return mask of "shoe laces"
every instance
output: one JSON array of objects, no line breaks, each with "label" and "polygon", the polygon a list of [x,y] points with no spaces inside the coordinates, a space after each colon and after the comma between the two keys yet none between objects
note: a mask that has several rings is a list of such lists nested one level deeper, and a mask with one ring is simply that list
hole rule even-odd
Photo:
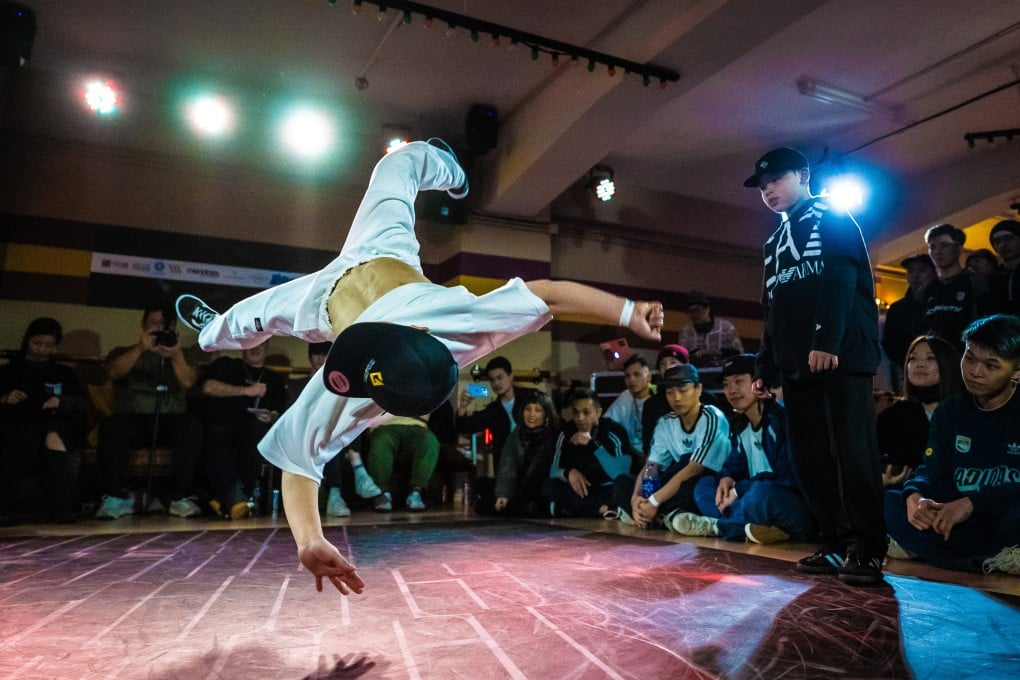
[{"label": "shoe laces", "polygon": [[990,573],[996,571],[1014,575],[1020,575],[1020,546],[1005,547],[996,555],[985,560],[982,565],[982,568],[985,573]]},{"label": "shoe laces", "polygon": [[198,325],[204,326],[211,322],[218,315],[215,311],[205,306],[196,304],[190,314],[191,319]]}]

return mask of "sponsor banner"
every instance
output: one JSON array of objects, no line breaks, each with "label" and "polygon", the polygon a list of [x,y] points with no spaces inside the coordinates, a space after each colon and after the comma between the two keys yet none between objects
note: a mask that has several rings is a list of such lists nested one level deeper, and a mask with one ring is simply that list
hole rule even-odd
[{"label": "sponsor banner", "polygon": [[302,273],[277,271],[257,268],[235,267],[225,265],[95,252],[92,256],[90,273],[126,276],[141,278],[160,279],[250,288],[265,289],[301,277]]}]

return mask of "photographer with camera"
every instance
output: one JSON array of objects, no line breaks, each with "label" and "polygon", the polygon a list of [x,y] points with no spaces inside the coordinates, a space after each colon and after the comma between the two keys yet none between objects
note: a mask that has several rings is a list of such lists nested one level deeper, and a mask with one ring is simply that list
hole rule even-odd
[{"label": "photographer with camera", "polygon": [[[195,466],[203,443],[201,419],[187,412],[187,392],[198,380],[198,371],[183,353],[176,330],[176,317],[161,306],[151,306],[144,309],[139,340],[131,347],[116,347],[107,357],[106,369],[113,383],[114,391],[113,413],[100,424],[97,452],[103,475],[104,497],[95,517],[102,519],[114,519],[134,512],[134,504],[127,490],[125,477],[130,450],[155,444],[173,448],[170,513],[182,518],[202,514],[192,495]],[[158,497],[146,498],[145,512],[166,512],[166,507]]]}]

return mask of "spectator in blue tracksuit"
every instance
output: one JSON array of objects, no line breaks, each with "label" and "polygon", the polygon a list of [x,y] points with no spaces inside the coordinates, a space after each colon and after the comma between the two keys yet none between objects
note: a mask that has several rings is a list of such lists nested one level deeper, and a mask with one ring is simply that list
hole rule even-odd
[{"label": "spectator in blue tracksuit", "polygon": [[1020,576],[1020,473],[1020,396],[1016,395],[1020,372],[1020,317],[997,314],[974,322],[962,334],[966,349],[960,366],[966,390],[942,400],[932,416],[928,447],[914,477],[906,481],[902,491],[886,491],[885,515],[891,542],[891,556],[921,559],[937,566],[965,571],[1002,571]]},{"label": "spectator in blue tracksuit", "polygon": [[597,396],[592,390],[578,389],[571,394],[570,404],[573,415],[572,422],[565,424],[556,444],[550,475],[543,485],[542,497],[554,504],[553,515],[564,514],[581,517],[616,517],[613,500],[613,483],[616,478],[638,473],[644,463],[640,454],[631,448],[627,431],[614,421],[602,417],[603,412]]},{"label": "spectator in blue tracksuit", "polygon": [[718,520],[716,534],[729,540],[749,540],[756,543],[770,543],[793,538],[799,542],[812,538],[813,526],[809,509],[797,486],[787,438],[784,409],[773,400],[763,400],[755,396],[751,385],[756,356],[743,353],[732,358],[722,368],[723,393],[736,414],[731,419],[730,437],[732,448],[719,474],[702,478],[695,488],[695,499],[702,515]]}]

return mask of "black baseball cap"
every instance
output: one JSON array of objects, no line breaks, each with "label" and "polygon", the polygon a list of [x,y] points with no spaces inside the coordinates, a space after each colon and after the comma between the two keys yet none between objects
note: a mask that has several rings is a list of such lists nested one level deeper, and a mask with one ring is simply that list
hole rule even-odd
[{"label": "black baseball cap", "polygon": [[450,397],[457,384],[458,367],[448,347],[424,330],[397,324],[367,322],[350,325],[336,338],[323,367],[323,379],[328,391],[343,397],[368,397],[392,415],[415,416],[431,413]]},{"label": "black baseball cap", "polygon": [[792,170],[799,170],[803,168],[809,168],[809,162],[803,154],[791,148],[784,147],[767,152],[755,163],[755,173],[743,183],[743,187],[754,188],[759,188],[761,177],[768,173],[779,173]]},{"label": "black baseball cap", "polygon": [[662,388],[677,387],[686,384],[700,384],[699,372],[695,366],[688,364],[680,364],[666,370],[662,380],[660,384]]},{"label": "black baseball cap", "polygon": [[724,377],[747,374],[753,376],[755,371],[756,356],[753,354],[740,354],[732,357],[722,366],[721,377],[726,378]]},{"label": "black baseball cap", "polygon": [[905,269],[912,264],[922,264],[934,270],[935,270],[935,266],[928,254],[916,254],[903,259],[899,264]]}]

